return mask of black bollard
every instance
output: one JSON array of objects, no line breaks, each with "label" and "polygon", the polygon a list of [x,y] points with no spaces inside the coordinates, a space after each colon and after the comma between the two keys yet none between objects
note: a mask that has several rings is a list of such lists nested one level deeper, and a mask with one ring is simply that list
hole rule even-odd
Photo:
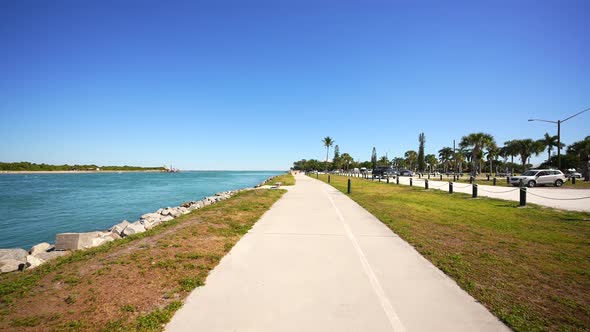
[{"label": "black bollard", "polygon": [[430,179],[430,173],[428,173],[428,179]]},{"label": "black bollard", "polygon": [[490,175],[488,173],[487,175],[487,181],[491,180],[490,179]]},{"label": "black bollard", "polygon": [[473,184],[474,180],[474,177],[472,176],[470,176],[469,181],[470,184]]},{"label": "black bollard", "polygon": [[410,183],[409,181],[411,187],[412,185],[413,187],[413,178],[410,178]]},{"label": "black bollard", "polygon": [[331,178],[329,174],[328,177],[328,183],[330,183]]},{"label": "black bollard", "polygon": [[379,182],[381,182],[381,178],[383,177],[379,176],[378,179]]},{"label": "black bollard", "polygon": [[525,206],[526,204],[526,198],[527,188],[522,186],[520,188],[520,206]]},{"label": "black bollard", "polygon": [[493,179],[493,186],[496,186],[497,180],[495,176]]},{"label": "black bollard", "polygon": [[506,178],[506,181],[509,185],[510,181],[510,177],[508,175]]},{"label": "black bollard", "polygon": [[418,177],[421,178],[421,173],[418,173]]},{"label": "black bollard", "polygon": [[456,180],[456,175],[453,175],[453,182],[457,181]]},{"label": "black bollard", "polygon": [[575,185],[576,183],[576,178],[575,177],[571,177],[572,181],[572,185]]},{"label": "black bollard", "polygon": [[444,180],[443,179],[443,177],[441,173],[440,175],[440,181]]},{"label": "black bollard", "polygon": [[387,178],[387,184],[389,184],[390,180],[389,175]]},{"label": "black bollard", "polygon": [[399,176],[396,176],[396,184],[399,185]]},{"label": "black bollard", "polygon": [[472,187],[472,198],[477,198],[478,192],[478,186],[477,184],[473,184]]},{"label": "black bollard", "polygon": [[316,179],[319,179],[319,173],[316,173]]},{"label": "black bollard", "polygon": [[347,193],[350,194],[351,192],[351,179],[349,178],[348,180]]},{"label": "black bollard", "polygon": [[453,182],[449,182],[449,193],[452,194],[453,192]]},{"label": "black bollard", "polygon": [[425,180],[425,189],[429,189],[429,180]]}]

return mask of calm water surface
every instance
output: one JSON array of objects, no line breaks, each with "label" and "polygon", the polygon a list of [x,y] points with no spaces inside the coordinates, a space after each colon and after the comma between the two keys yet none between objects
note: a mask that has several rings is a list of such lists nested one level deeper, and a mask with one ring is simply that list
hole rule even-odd
[{"label": "calm water surface", "polygon": [[154,211],[161,207],[176,206],[188,200],[198,200],[218,192],[254,186],[269,177],[282,173],[274,171],[195,171],[175,173],[97,173],[75,174],[0,174],[0,248],[29,247],[40,242],[55,242],[55,234],[65,232],[81,232],[106,229],[124,219],[132,221],[137,220],[142,214]]}]

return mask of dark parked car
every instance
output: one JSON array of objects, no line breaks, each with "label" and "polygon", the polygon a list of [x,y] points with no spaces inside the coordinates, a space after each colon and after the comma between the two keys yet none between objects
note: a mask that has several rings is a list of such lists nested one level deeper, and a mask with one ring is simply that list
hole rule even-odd
[{"label": "dark parked car", "polygon": [[413,171],[409,170],[403,170],[401,171],[400,172],[400,176],[414,176],[415,173]]},{"label": "dark parked car", "polygon": [[391,167],[379,167],[375,169],[374,169],[372,173],[374,178],[383,178],[398,175],[398,172],[394,169]]}]

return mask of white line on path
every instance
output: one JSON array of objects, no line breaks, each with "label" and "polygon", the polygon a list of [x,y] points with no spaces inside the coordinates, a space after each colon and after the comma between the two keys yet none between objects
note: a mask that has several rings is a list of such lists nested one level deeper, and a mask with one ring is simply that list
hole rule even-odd
[{"label": "white line on path", "polygon": [[389,320],[392,327],[395,332],[404,332],[405,328],[399,318],[387,297],[373,270],[367,260],[354,235],[346,223],[342,214],[335,204],[333,200],[330,196],[326,188],[324,188],[324,192],[335,210],[338,217],[344,227],[347,236],[351,241],[360,259],[362,267],[370,282],[375,293],[379,299],[382,307]]}]

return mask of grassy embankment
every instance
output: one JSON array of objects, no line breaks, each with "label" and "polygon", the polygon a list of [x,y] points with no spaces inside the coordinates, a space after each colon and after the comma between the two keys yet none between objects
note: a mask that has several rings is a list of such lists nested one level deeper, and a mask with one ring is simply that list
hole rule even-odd
[{"label": "grassy embankment", "polygon": [[0,276],[0,331],[88,331],[158,331],[182,305],[182,300],[196,287],[203,285],[208,273],[274,202],[284,194],[285,190],[252,190],[242,192],[229,199],[182,216],[146,232],[85,251],[79,251],[23,273],[11,273]]},{"label": "grassy embankment", "polygon": [[[467,195],[434,190],[426,191],[422,188],[390,185],[353,178],[351,198],[360,204],[413,246],[425,257],[451,277],[464,289],[481,302],[510,327],[518,331],[586,331],[590,330],[590,213],[562,211],[532,205],[526,208],[517,208],[518,203],[484,198],[472,199]],[[347,176],[331,176],[331,184],[346,194]],[[320,175],[321,180],[326,181],[328,176]]]},{"label": "grassy embankment", "polygon": [[264,184],[265,185],[273,185],[278,182],[281,182],[281,186],[286,186],[295,185],[295,180],[294,176],[290,173],[286,173],[274,177],[267,180]]}]

